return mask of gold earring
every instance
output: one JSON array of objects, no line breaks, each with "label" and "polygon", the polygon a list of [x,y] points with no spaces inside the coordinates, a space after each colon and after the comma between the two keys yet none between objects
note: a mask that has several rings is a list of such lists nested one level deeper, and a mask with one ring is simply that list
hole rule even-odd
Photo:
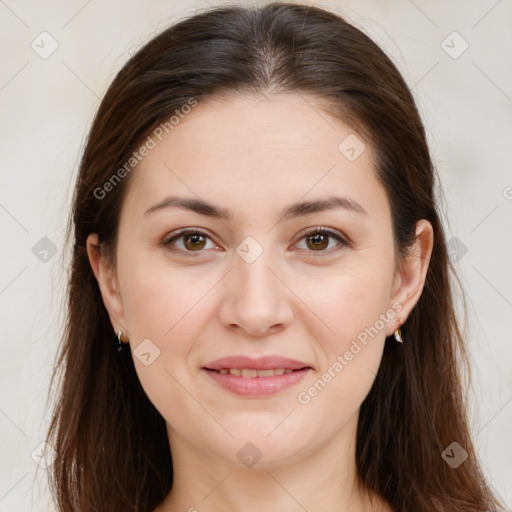
[{"label": "gold earring", "polygon": [[400,322],[401,321],[397,320],[397,328],[394,332],[394,336],[396,340],[396,341],[402,343],[403,341],[400,326]]},{"label": "gold earring", "polygon": [[[118,349],[117,347],[118,352],[122,351],[123,347],[122,332],[121,330],[118,330],[117,336],[118,340]],[[125,342],[128,343],[128,341]]]}]

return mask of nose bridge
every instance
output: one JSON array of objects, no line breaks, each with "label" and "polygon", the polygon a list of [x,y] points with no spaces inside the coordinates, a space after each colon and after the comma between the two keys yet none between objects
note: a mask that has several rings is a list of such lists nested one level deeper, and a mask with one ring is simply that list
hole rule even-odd
[{"label": "nose bridge", "polygon": [[248,261],[242,258],[237,263],[235,267],[236,277],[239,281],[239,291],[242,297],[257,301],[264,298],[267,304],[269,303],[268,299],[276,296],[277,291],[275,289],[278,281],[275,275],[270,269],[276,266],[271,254],[271,250],[267,249],[253,261]]},{"label": "nose bridge", "polygon": [[[234,278],[237,279],[237,293],[239,301],[250,301],[254,307],[263,308],[264,305],[269,309],[274,306],[282,294],[282,290],[277,290],[282,284],[270,269],[277,266],[272,250],[268,247],[264,248],[262,245],[258,255],[258,247],[256,247],[249,241],[241,244],[237,251],[239,256],[238,261],[235,266],[235,274]],[[245,255],[242,251],[249,246],[249,251]]]},{"label": "nose bridge", "polygon": [[269,248],[265,248],[260,244],[256,245],[254,239],[243,241],[237,249],[236,261],[230,276],[231,283],[226,301],[227,305],[224,310],[224,322],[231,325],[236,324],[253,334],[263,334],[272,327],[278,325],[283,326],[290,321],[292,315],[287,288],[277,276],[279,272],[278,260],[274,257],[274,252]]}]

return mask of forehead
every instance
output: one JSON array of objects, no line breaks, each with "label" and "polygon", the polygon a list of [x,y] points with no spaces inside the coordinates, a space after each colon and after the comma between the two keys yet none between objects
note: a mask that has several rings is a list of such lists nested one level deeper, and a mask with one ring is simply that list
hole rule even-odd
[{"label": "forehead", "polygon": [[336,193],[358,196],[358,202],[376,202],[375,194],[382,196],[384,192],[375,178],[372,150],[366,141],[348,125],[328,114],[317,99],[301,94],[275,94],[261,97],[235,95],[219,97],[199,103],[159,140],[154,137],[156,143],[134,171],[127,199],[140,203],[140,210],[162,199],[167,194],[181,193],[190,197],[210,198],[215,195],[217,204],[229,204],[230,209],[243,211],[262,205],[294,202],[306,195],[317,196]]}]

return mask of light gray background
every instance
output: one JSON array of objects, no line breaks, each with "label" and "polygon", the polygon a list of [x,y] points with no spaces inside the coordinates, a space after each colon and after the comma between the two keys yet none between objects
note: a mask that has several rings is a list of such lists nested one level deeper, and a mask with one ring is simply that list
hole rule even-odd
[{"label": "light gray background", "polygon": [[[0,0],[1,67],[0,84],[2,161],[0,199],[1,252],[0,299],[1,352],[0,441],[0,511],[50,511],[45,470],[30,456],[44,439],[49,417],[45,412],[48,383],[62,323],[63,299],[67,262],[63,239],[78,160],[87,130],[105,89],[128,57],[158,31],[182,17],[221,2],[193,1],[26,1]],[[460,242],[453,256],[468,295],[469,343],[474,370],[474,386],[470,395],[472,428],[485,472],[510,508],[512,501],[512,274],[511,269],[512,231],[512,5],[510,0],[433,1],[391,0],[337,1],[316,2],[340,13],[371,35],[392,57],[412,88],[419,104],[443,186],[448,238],[456,237]],[[56,248],[56,255],[41,249],[41,239],[46,236]],[[55,52],[43,59],[39,54],[50,51],[53,39],[59,44]],[[458,56],[467,41],[468,49]]]}]

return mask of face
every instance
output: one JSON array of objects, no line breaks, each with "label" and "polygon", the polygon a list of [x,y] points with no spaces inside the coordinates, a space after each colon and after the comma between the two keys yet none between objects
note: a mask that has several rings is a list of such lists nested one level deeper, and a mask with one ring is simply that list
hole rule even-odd
[{"label": "face", "polygon": [[[116,268],[110,275],[104,262],[95,269],[114,330],[121,329],[129,340],[137,374],[146,394],[165,419],[172,444],[181,442],[201,452],[242,466],[244,452],[238,452],[248,441],[257,447],[260,466],[295,461],[327,445],[350,427],[371,387],[381,360],[385,340],[413,307],[425,272],[419,267],[397,271],[389,203],[384,189],[375,177],[372,148],[355,130],[320,110],[314,98],[296,95],[276,95],[263,99],[233,96],[199,104],[167,134],[134,169],[120,218]],[[249,455],[256,455],[255,447],[246,446]]]}]

